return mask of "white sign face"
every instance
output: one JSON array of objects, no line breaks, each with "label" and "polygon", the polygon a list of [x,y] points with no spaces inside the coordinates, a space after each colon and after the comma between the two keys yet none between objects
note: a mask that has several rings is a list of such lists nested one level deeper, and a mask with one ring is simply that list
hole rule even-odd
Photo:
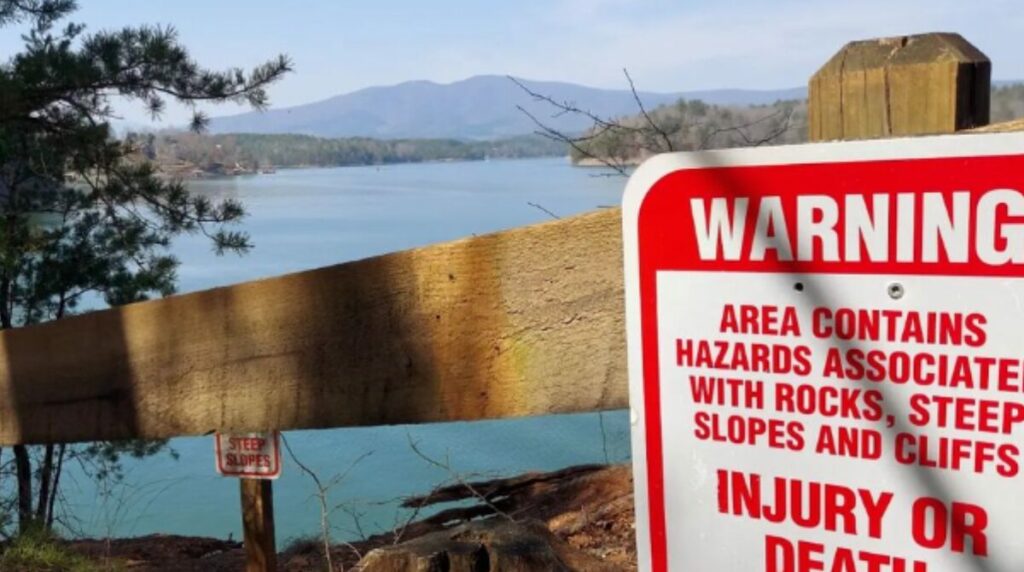
[{"label": "white sign face", "polygon": [[218,473],[224,476],[263,479],[276,479],[281,474],[280,436],[278,432],[229,434],[215,433],[215,448]]},{"label": "white sign face", "polygon": [[1024,571],[1024,477],[1024,134],[941,137],[658,156],[642,166],[629,182],[623,211],[628,332],[639,565],[645,571],[885,572]]}]

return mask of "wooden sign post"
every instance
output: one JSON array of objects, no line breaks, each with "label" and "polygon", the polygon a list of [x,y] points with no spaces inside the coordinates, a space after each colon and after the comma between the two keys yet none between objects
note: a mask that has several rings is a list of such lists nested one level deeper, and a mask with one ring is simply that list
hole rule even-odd
[{"label": "wooden sign post", "polygon": [[245,572],[273,572],[277,571],[272,485],[272,480],[262,479],[240,478],[240,487],[243,525],[244,533],[244,544],[246,556]]},{"label": "wooden sign post", "polygon": [[240,477],[240,492],[246,559],[245,572],[277,572],[272,480],[278,477],[281,471],[280,437],[278,432],[264,433],[228,434],[216,433],[215,446],[217,471],[223,476]]},{"label": "wooden sign post", "polygon": [[959,35],[946,33],[925,34],[851,42],[834,55],[809,81],[809,137],[811,141],[851,140],[952,133],[989,124],[989,108],[991,63],[985,55]]}]

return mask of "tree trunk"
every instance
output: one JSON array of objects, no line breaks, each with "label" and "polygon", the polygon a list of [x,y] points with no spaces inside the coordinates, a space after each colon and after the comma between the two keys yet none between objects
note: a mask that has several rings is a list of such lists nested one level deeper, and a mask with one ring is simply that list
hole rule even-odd
[{"label": "tree trunk", "polygon": [[49,503],[46,516],[46,525],[47,529],[52,529],[54,520],[54,508],[56,499],[58,495],[60,481],[66,449],[66,444],[60,444],[58,452],[57,464],[53,479],[52,489],[50,494]]},{"label": "tree trunk", "polygon": [[32,478],[31,461],[28,450],[27,445],[15,445],[13,448],[14,452],[18,485],[18,503],[19,525],[20,531],[25,532],[29,527],[32,522],[33,517],[32,510]]},{"label": "tree trunk", "polygon": [[40,474],[40,483],[35,518],[37,522],[41,523],[45,522],[46,512],[49,505],[49,500],[51,492],[51,486],[54,463],[55,448],[53,444],[46,444],[43,462]]}]

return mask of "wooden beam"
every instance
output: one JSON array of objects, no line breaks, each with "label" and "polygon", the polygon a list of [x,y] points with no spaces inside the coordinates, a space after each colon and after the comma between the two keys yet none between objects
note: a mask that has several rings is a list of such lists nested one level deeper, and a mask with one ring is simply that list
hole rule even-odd
[{"label": "wooden beam", "polygon": [[625,371],[620,210],[610,210],[304,272],[92,313],[0,334],[0,443],[45,443],[205,434],[215,431],[234,432],[468,420],[622,408],[628,405]]},{"label": "wooden beam", "polygon": [[989,121],[991,63],[985,55],[959,35],[946,33],[926,34],[852,42],[846,45],[813,76],[809,83],[809,136],[811,141],[844,140],[945,133],[986,125]]}]

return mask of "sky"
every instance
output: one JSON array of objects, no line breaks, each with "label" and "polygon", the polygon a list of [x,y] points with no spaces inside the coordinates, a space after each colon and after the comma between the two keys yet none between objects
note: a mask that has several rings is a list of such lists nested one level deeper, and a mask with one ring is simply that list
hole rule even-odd
[{"label": "sky", "polygon": [[[529,79],[565,81],[606,88],[625,88],[621,68],[628,68],[640,90],[667,92],[722,88],[774,89],[801,86],[820,65],[850,40],[933,31],[958,31],[993,60],[993,76],[998,79],[1024,79],[1024,58],[1019,57],[1024,27],[1024,3],[1019,0],[535,0],[310,0],[286,2],[276,0],[79,0],[80,10],[72,17],[93,31],[143,24],[173,25],[200,64],[213,68],[250,67],[280,53],[289,54],[297,70],[270,90],[272,107],[285,107],[319,100],[365,87],[421,79],[447,83],[478,74],[508,74]],[[12,54],[21,46],[19,29],[0,29],[0,54]],[[118,105],[118,111],[128,123],[150,121],[141,107]],[[160,120],[162,124],[183,124],[190,114],[173,105]],[[221,105],[208,111],[213,115],[234,114],[246,109]]]}]

